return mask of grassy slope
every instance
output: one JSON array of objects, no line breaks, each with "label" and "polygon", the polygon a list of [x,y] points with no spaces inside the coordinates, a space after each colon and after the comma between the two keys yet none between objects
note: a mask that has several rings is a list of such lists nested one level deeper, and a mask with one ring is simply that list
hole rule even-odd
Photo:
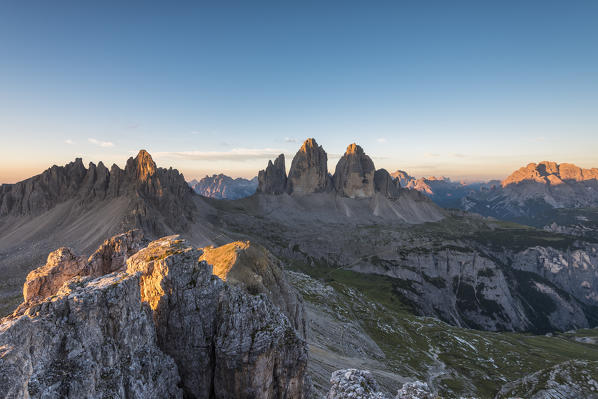
[{"label": "grassy slope", "polygon": [[[332,286],[345,300],[335,304],[345,317],[349,316],[359,321],[365,330],[376,342],[387,356],[386,363],[390,371],[409,377],[426,380],[428,375],[437,375],[433,382],[441,394],[451,397],[467,394],[473,394],[482,398],[493,397],[504,383],[516,380],[527,374],[573,359],[579,360],[598,361],[598,345],[576,341],[574,337],[583,336],[598,337],[598,330],[581,330],[575,333],[560,334],[550,337],[516,333],[496,333],[465,329],[449,325],[435,319],[415,316],[409,311],[409,306],[403,303],[394,288],[397,282],[389,277],[361,274],[341,269],[326,267],[322,265],[311,266],[294,261],[290,268],[303,272]],[[317,304],[323,299],[306,295],[304,299]]]}]

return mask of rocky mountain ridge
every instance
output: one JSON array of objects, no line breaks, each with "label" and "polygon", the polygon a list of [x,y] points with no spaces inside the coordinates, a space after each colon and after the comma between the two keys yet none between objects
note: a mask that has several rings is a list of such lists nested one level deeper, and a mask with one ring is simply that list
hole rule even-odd
[{"label": "rocky mountain ridge", "polygon": [[462,199],[461,207],[466,210],[503,219],[527,221],[534,224],[534,219],[543,219],[544,214],[551,213],[553,209],[568,208],[589,208],[598,206],[598,168],[584,169],[568,163],[558,164],[554,162],[543,161],[539,163],[531,163],[517,170],[501,182],[500,186],[494,186],[487,190],[483,190],[471,193]]},{"label": "rocky mountain ridge", "polygon": [[128,217],[124,222],[130,227],[142,227],[148,232],[155,232],[157,236],[166,233],[165,228],[161,226],[161,222],[176,231],[184,231],[192,217],[192,213],[195,208],[192,198],[192,192],[186,183],[183,176],[175,169],[158,168],[147,151],[141,149],[136,157],[128,159],[124,170],[113,164],[109,171],[101,161],[96,165],[92,162],[86,169],[80,157],[63,167],[53,166],[41,174],[15,184],[5,184],[0,187],[0,216],[35,216],[52,209],[64,202],[74,200],[76,204],[82,207],[90,206],[100,202],[124,197],[128,199]]},{"label": "rocky mountain ridge", "polygon": [[199,181],[195,180],[190,181],[189,184],[196,193],[205,197],[220,199],[228,199],[233,200],[250,196],[254,194],[258,185],[258,178],[249,179],[239,178],[234,179],[223,174],[214,175],[210,176],[206,176]]}]

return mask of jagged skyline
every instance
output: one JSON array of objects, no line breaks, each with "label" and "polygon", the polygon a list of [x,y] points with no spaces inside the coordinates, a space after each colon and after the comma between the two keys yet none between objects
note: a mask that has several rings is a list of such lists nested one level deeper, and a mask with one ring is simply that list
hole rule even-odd
[{"label": "jagged skyline", "polygon": [[160,161],[180,169],[188,179],[221,172],[231,176],[254,177],[264,162],[281,152],[292,155],[303,138],[315,136],[330,153],[330,170],[351,141],[360,144],[382,168],[407,170],[415,176],[446,175],[454,179],[479,180],[502,178],[520,165],[546,160],[595,168],[593,148],[598,147],[598,105],[597,52],[598,30],[593,17],[598,11],[596,3],[548,5],[543,2],[527,2],[513,7],[474,3],[425,5],[396,3],[371,7],[356,4],[282,5],[263,7],[256,5],[200,5],[169,8],[147,5],[70,5],[66,10],[41,3],[32,8],[18,3],[0,4],[0,45],[4,62],[0,66],[0,138],[0,183],[10,183],[35,175],[51,164],[63,164],[79,156],[87,161],[124,163],[139,148],[146,148]]}]

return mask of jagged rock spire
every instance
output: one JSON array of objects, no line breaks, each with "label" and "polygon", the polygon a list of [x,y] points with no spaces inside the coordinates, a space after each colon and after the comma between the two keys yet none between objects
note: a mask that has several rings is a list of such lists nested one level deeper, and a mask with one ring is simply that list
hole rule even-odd
[{"label": "jagged rock spire", "polygon": [[266,169],[259,172],[258,177],[258,187],[257,192],[269,194],[281,194],[286,191],[287,177],[286,175],[285,160],[284,154],[280,154],[276,159],[273,164],[271,160],[270,160]]},{"label": "jagged rock spire", "polygon": [[287,183],[287,193],[305,194],[325,191],[328,186],[327,154],[322,147],[318,145],[315,139],[309,137],[303,144],[293,159],[289,173]]},{"label": "jagged rock spire", "polygon": [[400,186],[398,180],[393,179],[389,173],[386,169],[380,169],[375,171],[374,178],[374,185],[375,191],[380,193],[385,196],[389,198],[398,198],[400,191]]}]

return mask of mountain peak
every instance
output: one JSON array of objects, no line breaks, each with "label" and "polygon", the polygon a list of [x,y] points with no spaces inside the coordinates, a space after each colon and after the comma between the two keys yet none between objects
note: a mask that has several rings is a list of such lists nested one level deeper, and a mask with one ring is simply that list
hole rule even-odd
[{"label": "mountain peak", "polygon": [[306,153],[313,150],[314,149],[318,148],[318,145],[315,139],[316,138],[307,138],[303,143],[299,151],[305,153]]},{"label": "mountain peak", "polygon": [[310,138],[305,140],[302,146],[293,159],[291,165],[288,176],[287,185],[287,191],[290,193],[307,194],[317,192],[322,192],[326,190],[328,186],[327,154],[323,148],[319,146],[314,138]]},{"label": "mountain peak", "polygon": [[348,146],[346,151],[337,164],[333,178],[336,191],[348,197],[354,198],[371,197],[374,195],[374,179],[375,169],[374,164],[370,157],[366,155],[361,147],[354,143]]},{"label": "mountain peak", "polygon": [[565,163],[560,164],[550,161],[543,161],[538,163],[531,163],[526,166],[519,169],[502,181],[502,186],[505,187],[511,184],[515,184],[534,181],[534,182],[548,184],[561,184],[563,180],[586,181],[584,180],[598,179],[598,169],[594,168],[590,169],[581,168],[573,164]]},{"label": "mountain peak", "polygon": [[135,163],[137,175],[137,178],[141,180],[145,180],[156,173],[156,165],[151,156],[145,149],[141,149],[135,159]]},{"label": "mountain peak", "polygon": [[349,145],[346,150],[345,155],[360,155],[364,154],[362,147],[361,147],[355,143],[353,143]]}]

